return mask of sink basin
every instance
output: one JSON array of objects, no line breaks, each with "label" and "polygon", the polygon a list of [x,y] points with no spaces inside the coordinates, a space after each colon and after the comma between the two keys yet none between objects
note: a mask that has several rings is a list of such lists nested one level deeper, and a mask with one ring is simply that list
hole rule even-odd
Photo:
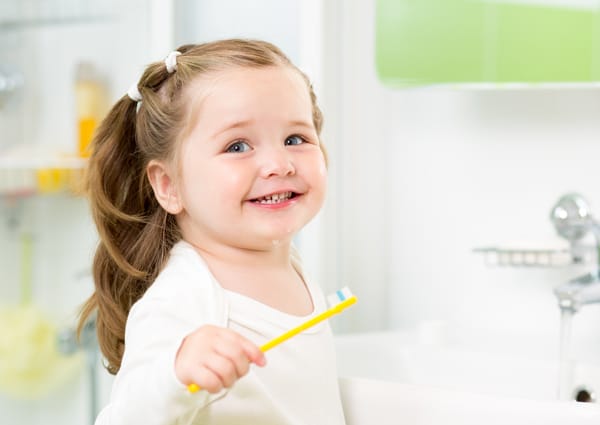
[{"label": "sink basin", "polygon": [[396,425],[400,424],[413,425],[596,425],[600,422],[600,408],[594,405],[564,401],[532,400],[476,394],[425,386],[355,378],[344,378],[339,382],[347,425]]},{"label": "sink basin", "polygon": [[[349,424],[385,423],[398,423],[432,425],[437,424],[557,424],[582,425],[600,422],[600,404],[558,400],[559,363],[558,342],[553,338],[535,338],[529,335],[514,335],[472,330],[450,331],[442,327],[432,326],[413,330],[350,334],[336,336],[336,345],[343,400]],[[572,361],[567,364],[569,372],[566,394],[572,399],[584,391],[591,396],[600,389],[600,364]],[[382,417],[373,420],[374,412]]]}]

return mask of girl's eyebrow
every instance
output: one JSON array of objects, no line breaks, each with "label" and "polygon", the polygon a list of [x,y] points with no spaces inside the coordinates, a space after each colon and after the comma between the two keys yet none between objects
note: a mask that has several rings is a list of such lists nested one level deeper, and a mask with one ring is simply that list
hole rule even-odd
[{"label": "girl's eyebrow", "polygon": [[[238,121],[234,121],[224,126],[218,130],[213,134],[213,138],[221,134],[233,129],[242,128],[247,126],[253,122],[252,120],[242,120]],[[310,122],[303,120],[292,120],[287,123],[293,127],[304,127],[308,129],[314,129],[314,125]]]},{"label": "girl's eyebrow", "polygon": [[290,126],[299,127],[305,127],[309,129],[314,129],[314,126],[312,122],[308,122],[303,120],[293,120],[289,122]]},{"label": "girl's eyebrow", "polygon": [[228,124],[227,124],[215,132],[212,137],[218,136],[219,135],[230,130],[238,128],[242,128],[252,123],[252,120],[242,120],[240,121],[234,121]]}]

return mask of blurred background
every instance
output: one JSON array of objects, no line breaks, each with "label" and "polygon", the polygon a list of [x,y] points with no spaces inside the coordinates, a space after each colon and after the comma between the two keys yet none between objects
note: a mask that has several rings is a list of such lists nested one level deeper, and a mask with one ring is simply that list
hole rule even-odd
[{"label": "blurred background", "polygon": [[[300,234],[297,241],[309,271],[328,292],[348,285],[361,302],[332,323],[338,334],[408,328],[426,325],[491,329],[518,335],[543,334],[559,340],[560,314],[552,288],[595,268],[596,258],[591,237],[583,241],[581,255],[574,259],[569,241],[559,238],[549,217],[551,208],[564,193],[582,193],[593,211],[600,212],[600,98],[598,48],[598,1],[545,0],[480,2],[429,0],[419,3],[395,0],[218,0],[3,0],[0,6],[0,414],[7,423],[32,424],[52,423],[73,424],[91,423],[95,411],[106,402],[110,384],[92,339],[76,344],[71,337],[79,306],[92,290],[90,267],[97,236],[78,186],[85,166],[87,140],[108,106],[123,95],[148,63],[163,58],[178,45],[231,37],[260,38],[278,44],[313,81],[325,118],[323,138],[330,155],[328,200],[321,214]],[[600,311],[591,305],[574,318],[573,339],[583,352],[600,341]]]}]

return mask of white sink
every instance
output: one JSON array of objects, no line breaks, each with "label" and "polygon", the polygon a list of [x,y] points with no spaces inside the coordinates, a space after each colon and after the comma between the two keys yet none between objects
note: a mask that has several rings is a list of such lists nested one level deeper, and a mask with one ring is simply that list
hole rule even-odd
[{"label": "white sink", "polygon": [[483,425],[596,425],[600,423],[600,408],[594,405],[563,401],[532,400],[484,395],[417,385],[354,378],[346,379],[340,381],[342,399],[347,425]]},{"label": "white sink", "polygon": [[[338,364],[345,409],[349,425],[401,423],[430,425],[441,424],[520,424],[569,425],[600,424],[600,404],[558,400],[558,340],[526,336],[506,335],[485,331],[448,331],[443,328],[429,328],[415,330],[341,335],[336,337]],[[591,392],[600,391],[600,364],[572,362],[567,394],[571,394],[583,386]]]}]

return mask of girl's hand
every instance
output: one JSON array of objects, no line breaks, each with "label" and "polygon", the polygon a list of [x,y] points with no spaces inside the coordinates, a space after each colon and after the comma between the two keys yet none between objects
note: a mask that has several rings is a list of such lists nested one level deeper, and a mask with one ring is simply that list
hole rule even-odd
[{"label": "girl's hand", "polygon": [[177,353],[175,363],[175,373],[180,382],[186,385],[194,383],[202,389],[214,394],[225,388],[231,387],[236,381],[247,373],[252,362],[262,367],[267,363],[263,352],[252,342],[230,329],[209,325],[204,325],[185,337]]}]

